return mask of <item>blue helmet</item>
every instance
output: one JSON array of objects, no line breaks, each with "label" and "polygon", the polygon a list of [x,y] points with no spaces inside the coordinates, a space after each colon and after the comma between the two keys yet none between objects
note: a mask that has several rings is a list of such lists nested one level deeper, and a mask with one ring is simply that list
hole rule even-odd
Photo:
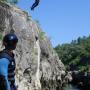
[{"label": "blue helmet", "polygon": [[18,41],[18,39],[16,35],[12,33],[8,33],[10,34],[5,35],[3,39],[3,43],[6,48],[14,49],[13,48],[13,47]]}]

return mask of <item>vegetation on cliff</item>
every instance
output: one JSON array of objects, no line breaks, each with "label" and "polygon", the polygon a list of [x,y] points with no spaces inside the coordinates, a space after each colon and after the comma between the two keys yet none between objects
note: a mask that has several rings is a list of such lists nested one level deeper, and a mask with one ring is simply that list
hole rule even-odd
[{"label": "vegetation on cliff", "polygon": [[0,1],[4,1],[9,3],[12,4],[17,4],[18,2],[18,0],[0,0]]},{"label": "vegetation on cliff", "polygon": [[0,40],[2,40],[2,36],[3,37],[1,33],[0,34]]},{"label": "vegetation on cliff", "polygon": [[[20,0],[0,0],[0,1],[12,4],[13,5],[17,4],[19,1]],[[31,10],[35,10],[33,9],[38,6],[40,1],[41,0],[35,0],[35,1],[32,5],[31,7],[30,5]]]},{"label": "vegetation on cliff", "polygon": [[56,52],[58,53],[59,57],[65,65],[68,70],[77,70],[84,71],[88,71],[90,67],[90,36],[87,37],[85,36],[81,37],[80,37],[76,40],[72,40],[72,42],[68,44],[57,45],[55,48]]}]

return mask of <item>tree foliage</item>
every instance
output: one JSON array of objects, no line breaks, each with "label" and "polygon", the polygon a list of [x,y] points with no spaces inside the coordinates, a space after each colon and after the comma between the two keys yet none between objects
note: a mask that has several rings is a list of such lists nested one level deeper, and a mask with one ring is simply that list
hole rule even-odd
[{"label": "tree foliage", "polygon": [[59,57],[65,65],[67,68],[67,69],[72,70],[82,70],[80,71],[84,70],[88,70],[90,67],[89,68],[90,64],[90,36],[87,37],[83,36],[84,37],[80,37],[76,40],[72,40],[72,42],[68,44],[57,45],[55,48],[56,52],[58,53]]}]

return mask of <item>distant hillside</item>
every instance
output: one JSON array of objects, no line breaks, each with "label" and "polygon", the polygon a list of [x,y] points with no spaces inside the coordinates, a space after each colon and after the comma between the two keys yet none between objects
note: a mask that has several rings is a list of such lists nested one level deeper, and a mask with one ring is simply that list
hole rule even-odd
[{"label": "distant hillside", "polygon": [[78,70],[85,71],[89,70],[90,66],[90,36],[87,37],[85,36],[81,37],[80,37],[76,40],[72,40],[72,42],[68,44],[57,45],[55,48],[56,52],[58,53],[59,57],[65,65],[68,70]]}]

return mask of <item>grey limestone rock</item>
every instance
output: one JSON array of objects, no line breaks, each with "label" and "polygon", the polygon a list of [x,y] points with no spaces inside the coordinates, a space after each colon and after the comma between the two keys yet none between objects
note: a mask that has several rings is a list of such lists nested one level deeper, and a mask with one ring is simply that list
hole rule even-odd
[{"label": "grey limestone rock", "polygon": [[64,72],[65,68],[63,64],[59,59],[57,54],[56,53],[53,49],[51,44],[47,36],[43,32],[39,26],[36,22],[32,20],[32,18],[28,16],[28,14],[16,7],[11,5],[0,2],[0,34],[1,32],[3,36],[7,33],[11,32],[16,34],[19,39],[16,50],[14,51],[16,60],[17,67],[16,70],[16,81],[18,89],[19,90],[59,90],[59,88],[61,87],[62,81],[61,79],[62,69]]}]

